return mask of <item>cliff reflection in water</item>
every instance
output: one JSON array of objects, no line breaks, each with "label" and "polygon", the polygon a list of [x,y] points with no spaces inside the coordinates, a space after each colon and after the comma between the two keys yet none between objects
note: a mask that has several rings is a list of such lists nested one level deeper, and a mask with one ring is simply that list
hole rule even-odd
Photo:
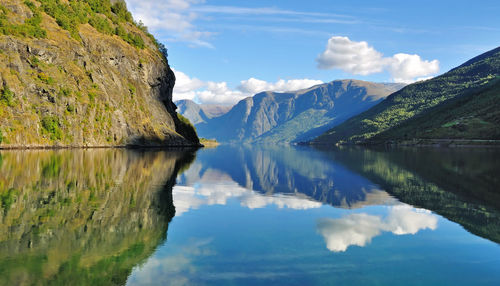
[{"label": "cliff reflection in water", "polygon": [[157,246],[165,240],[169,222],[175,214],[172,198],[172,190],[177,173],[191,163],[194,157],[191,153],[168,151],[87,150],[68,150],[64,151],[8,151],[0,153],[0,285],[60,284],[97,285],[124,284],[133,267],[142,262],[153,253]]}]

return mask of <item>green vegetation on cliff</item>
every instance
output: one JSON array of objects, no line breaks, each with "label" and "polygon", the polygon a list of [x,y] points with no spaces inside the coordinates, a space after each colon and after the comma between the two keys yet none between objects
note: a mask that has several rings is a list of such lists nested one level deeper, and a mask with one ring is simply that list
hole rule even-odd
[{"label": "green vegetation on cliff", "polygon": [[432,79],[412,84],[392,94],[379,104],[333,128],[314,140],[313,143],[321,144],[354,143],[362,142],[382,132],[399,125],[408,120],[424,113],[446,101],[468,95],[472,91],[479,91],[500,76],[500,48],[496,48],[475,58],[448,72]]},{"label": "green vegetation on cliff", "polygon": [[115,34],[130,44],[141,49],[145,48],[145,42],[140,34],[128,31],[124,26],[125,23],[129,23],[139,28],[145,32],[148,37],[153,38],[147,31],[144,25],[140,23],[135,23],[124,2],[116,2],[113,6],[109,0],[75,0],[67,2],[59,0],[39,0],[34,2],[27,0],[23,2],[33,13],[32,17],[25,19],[24,23],[17,24],[13,24],[8,21],[9,11],[5,6],[0,5],[0,33],[6,35],[40,38],[46,38],[47,34],[46,30],[39,25],[43,22],[41,12],[44,12],[55,19],[57,24],[63,29],[68,31],[74,39],[81,40],[79,33],[79,26],[88,23],[98,31],[105,34],[111,35]]},{"label": "green vegetation on cliff", "polygon": [[176,121],[176,130],[185,138],[193,142],[199,143],[200,142],[197,134],[196,129],[189,120],[185,117],[178,113],[177,115],[178,121]]},{"label": "green vegetation on cliff", "polygon": [[172,99],[172,93],[175,77],[168,64],[166,48],[153,37],[142,23],[135,23],[124,1],[96,0],[3,0],[0,6],[0,129],[3,137],[0,148],[20,147],[76,146],[177,145],[199,145],[197,135],[178,119]]}]

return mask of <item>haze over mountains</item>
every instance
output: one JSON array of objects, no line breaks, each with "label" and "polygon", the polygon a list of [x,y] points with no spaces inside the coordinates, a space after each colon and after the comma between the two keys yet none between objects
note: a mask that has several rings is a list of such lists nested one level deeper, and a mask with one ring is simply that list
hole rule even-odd
[{"label": "haze over mountains", "polygon": [[191,100],[185,99],[174,102],[177,106],[177,111],[182,115],[189,119],[192,124],[198,124],[204,122],[206,122],[211,119],[222,115],[228,112],[232,107],[223,105],[214,105],[206,104],[200,105]]},{"label": "haze over mountains", "polygon": [[240,101],[228,112],[222,116],[211,118],[203,108],[186,101],[178,102],[179,112],[191,120],[195,124],[199,137],[214,138],[222,142],[287,143],[309,140],[321,134],[330,128],[378,103],[388,95],[401,88],[402,84],[392,84],[375,83],[356,80],[338,80],[297,91],[284,93],[270,92],[263,92]]}]

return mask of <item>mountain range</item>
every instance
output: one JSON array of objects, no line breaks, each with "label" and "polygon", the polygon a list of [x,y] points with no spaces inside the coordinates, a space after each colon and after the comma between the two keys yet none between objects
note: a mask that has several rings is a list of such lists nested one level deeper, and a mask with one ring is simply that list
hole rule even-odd
[{"label": "mountain range", "polygon": [[403,84],[389,84],[368,82],[356,80],[337,80],[329,83],[322,84],[298,91],[282,93],[274,92],[263,92],[244,99],[239,102],[226,113],[221,116],[211,118],[202,107],[196,106],[189,102],[181,102],[179,112],[194,122],[199,137],[214,138],[221,142],[272,143],[289,143],[312,139],[332,127],[378,103],[391,93],[401,88]]}]

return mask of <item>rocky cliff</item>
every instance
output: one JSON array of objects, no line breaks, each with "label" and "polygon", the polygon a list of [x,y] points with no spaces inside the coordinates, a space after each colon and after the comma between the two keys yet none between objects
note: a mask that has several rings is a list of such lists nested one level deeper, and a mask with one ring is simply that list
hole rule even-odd
[{"label": "rocky cliff", "polygon": [[158,43],[142,24],[134,22],[122,1],[97,0],[82,1],[41,0],[37,1],[2,0],[0,4],[0,147],[87,146],[164,145],[198,145],[198,138],[188,139],[189,127],[181,122],[177,116],[172,99],[172,93],[175,77],[168,64],[164,47]]}]

